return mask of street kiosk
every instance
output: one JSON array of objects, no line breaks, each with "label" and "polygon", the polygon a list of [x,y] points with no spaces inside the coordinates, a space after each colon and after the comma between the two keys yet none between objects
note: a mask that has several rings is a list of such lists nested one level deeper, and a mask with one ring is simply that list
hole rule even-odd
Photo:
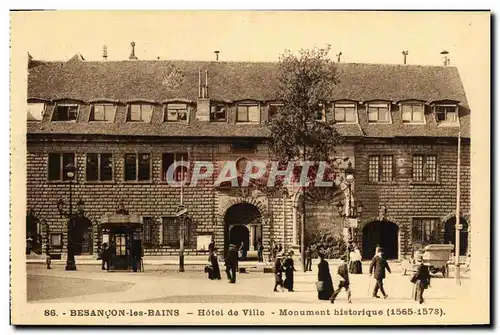
[{"label": "street kiosk", "polygon": [[116,213],[104,215],[101,220],[102,244],[106,243],[109,247],[114,246],[116,249],[112,258],[111,265],[111,269],[116,270],[141,270],[142,246],[142,225],[139,215],[131,214],[121,206]]}]

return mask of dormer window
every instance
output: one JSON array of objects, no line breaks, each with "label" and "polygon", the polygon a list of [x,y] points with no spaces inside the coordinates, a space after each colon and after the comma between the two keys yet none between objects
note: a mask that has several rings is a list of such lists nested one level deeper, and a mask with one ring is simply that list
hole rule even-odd
[{"label": "dormer window", "polygon": [[45,109],[45,103],[28,103],[27,114],[27,120],[30,121],[41,121],[43,117]]},{"label": "dormer window", "polygon": [[268,120],[271,121],[274,116],[279,112],[280,108],[284,107],[282,106],[284,105],[277,103],[273,103],[275,104],[270,104],[268,110]]},{"label": "dormer window", "polygon": [[167,105],[164,121],[169,122],[176,122],[187,121],[188,117],[188,109],[187,104],[177,104],[173,103]]},{"label": "dormer window", "polygon": [[458,107],[455,105],[436,105],[435,108],[436,119],[438,123],[456,123],[458,120]]},{"label": "dormer window", "polygon": [[354,103],[349,104],[345,104],[337,103],[334,106],[334,118],[336,123],[355,123],[357,122],[357,118],[356,107]]},{"label": "dormer window", "polygon": [[367,108],[368,112],[368,122],[371,123],[391,123],[389,105],[388,103],[370,103]]},{"label": "dormer window", "polygon": [[139,103],[133,103],[135,104],[130,104],[129,107],[127,121],[132,122],[147,122],[147,123],[151,122],[153,107],[151,104]]},{"label": "dormer window", "polygon": [[260,121],[260,106],[257,104],[239,104],[237,107],[237,122],[240,123],[259,123]]},{"label": "dormer window", "polygon": [[58,104],[60,105],[56,105],[52,119],[52,121],[76,121],[78,113],[78,105],[74,104]]},{"label": "dormer window", "polygon": [[325,121],[326,119],[326,112],[325,108],[323,104],[320,104],[318,108],[315,113],[314,117],[315,121]]},{"label": "dormer window", "polygon": [[425,122],[424,115],[424,105],[422,104],[412,104],[406,103],[401,105],[402,119],[403,123],[423,123]]},{"label": "dormer window", "polygon": [[226,122],[227,120],[227,109],[225,105],[221,104],[212,104],[210,107],[210,121],[213,122]]},{"label": "dormer window", "polygon": [[113,104],[93,104],[92,107],[90,117],[90,121],[96,121],[113,122],[115,118],[116,108],[117,107]]}]

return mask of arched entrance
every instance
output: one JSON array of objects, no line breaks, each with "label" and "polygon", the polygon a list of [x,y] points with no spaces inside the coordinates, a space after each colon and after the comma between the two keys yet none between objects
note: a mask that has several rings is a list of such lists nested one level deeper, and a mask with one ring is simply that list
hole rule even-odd
[{"label": "arched entrance", "polygon": [[[456,218],[452,217],[445,222],[444,241],[445,244],[451,244],[456,245],[456,232],[455,230]],[[468,245],[468,223],[464,218],[460,218],[460,223],[462,226],[460,233],[460,249],[459,251],[461,256],[467,255]]]},{"label": "arched entrance", "polygon": [[363,259],[369,259],[374,257],[377,246],[383,247],[385,256],[388,259],[398,259],[399,237],[398,239],[399,232],[399,228],[395,223],[388,221],[374,221],[367,224],[363,227],[363,247],[362,253]]},{"label": "arched entrance", "polygon": [[72,238],[74,245],[74,255],[85,255],[92,254],[92,222],[88,218],[84,217],[77,217],[73,220],[75,220],[72,233]]},{"label": "arched entrance", "polygon": [[242,241],[248,251],[247,258],[252,259],[257,258],[256,250],[258,243],[262,236],[262,216],[259,210],[255,205],[248,203],[237,203],[228,208],[224,216],[225,227],[224,232],[224,248],[226,252],[230,244],[241,246]]}]

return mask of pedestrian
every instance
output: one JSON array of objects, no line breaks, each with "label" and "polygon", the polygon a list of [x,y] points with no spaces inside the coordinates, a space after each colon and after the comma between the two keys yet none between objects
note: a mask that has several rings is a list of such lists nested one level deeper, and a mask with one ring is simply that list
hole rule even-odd
[{"label": "pedestrian", "polygon": [[109,263],[107,255],[108,255],[108,248],[107,243],[103,243],[100,252],[100,256],[102,263],[101,271],[102,270],[106,270],[108,267],[109,269]]},{"label": "pedestrian", "polygon": [[214,247],[212,253],[211,251],[210,258],[211,270],[209,273],[209,279],[214,280],[219,280],[221,279],[220,268],[218,262],[218,257],[217,248]]},{"label": "pedestrian", "polygon": [[293,256],[293,251],[290,251],[284,263],[285,279],[284,284],[285,288],[287,288],[289,292],[293,292],[294,291],[293,286],[294,288],[294,270],[295,272],[294,264],[292,256]]},{"label": "pedestrian", "polygon": [[108,252],[106,257],[107,259],[107,265],[106,270],[109,271],[114,268],[114,261],[116,253],[116,247],[114,242],[111,242],[109,247],[107,250]]},{"label": "pedestrian", "polygon": [[282,291],[284,290],[283,280],[282,277],[283,267],[282,260],[281,256],[277,256],[275,260],[274,269],[275,284],[274,288],[274,292],[278,292],[277,287],[280,286]]},{"label": "pedestrian", "polygon": [[283,246],[280,242],[278,249],[278,253],[281,253],[283,250]]},{"label": "pedestrian", "polygon": [[385,272],[386,268],[389,273],[391,273],[390,268],[383,254],[383,250],[380,246],[376,250],[376,254],[373,259],[371,263],[369,273],[371,277],[373,272],[373,275],[376,281],[372,296],[375,298],[380,298],[378,295],[379,288],[384,297],[385,300],[388,296],[385,291],[383,285],[383,281],[385,277]]},{"label": "pedestrian", "polygon": [[312,271],[312,251],[310,247],[308,246],[305,251],[305,257],[306,261],[305,272],[310,271]]},{"label": "pedestrian", "polygon": [[263,262],[263,251],[264,249],[262,243],[262,239],[259,239],[258,244],[257,252],[258,256],[258,262],[261,263]]},{"label": "pedestrian", "polygon": [[132,262],[132,268],[134,272],[136,272],[141,269],[142,249],[141,240],[134,240],[132,244],[131,252]]},{"label": "pedestrian", "polygon": [[243,242],[242,241],[241,248],[242,255],[242,259],[244,262],[247,258],[247,254],[248,248],[247,244],[246,244]]},{"label": "pedestrian", "polygon": [[333,293],[333,285],[328,262],[324,258],[324,254],[321,252],[319,252],[318,255],[320,259],[318,266],[318,277],[317,275],[318,281],[317,285],[318,295],[318,300],[329,300]]},{"label": "pedestrian", "polygon": [[416,287],[414,299],[421,304],[424,302],[423,294],[425,290],[430,286],[430,282],[431,278],[429,271],[429,267],[423,263],[423,257],[420,256],[417,260],[418,266],[416,272],[412,277],[411,281]]},{"label": "pedestrian", "polygon": [[330,299],[333,304],[335,300],[338,295],[341,291],[343,289],[345,289],[347,293],[348,298],[348,302],[351,303],[351,294],[348,267],[346,261],[346,256],[342,256],[341,258],[341,262],[337,269],[338,283],[338,287],[333,293]]},{"label": "pedestrian", "polygon": [[226,271],[227,276],[230,283],[235,283],[236,281],[236,273],[238,266],[238,253],[237,249],[235,245],[230,245],[230,246],[226,255],[225,261]]},{"label": "pedestrian", "polygon": [[208,246],[208,253],[209,251],[208,259],[209,263],[211,260],[211,254],[213,251],[215,247],[215,243],[213,237],[212,237],[210,242]]},{"label": "pedestrian", "polygon": [[355,247],[353,251],[350,254],[350,265],[349,272],[353,274],[361,274],[362,272],[362,262],[361,264],[362,257],[359,248]]}]

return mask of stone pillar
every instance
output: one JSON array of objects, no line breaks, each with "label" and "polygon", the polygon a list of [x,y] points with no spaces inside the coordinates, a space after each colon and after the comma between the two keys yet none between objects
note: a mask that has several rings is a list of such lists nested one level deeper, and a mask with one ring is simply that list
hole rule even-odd
[{"label": "stone pillar", "polygon": [[248,226],[249,232],[249,250],[255,250],[255,241],[254,243],[255,235],[255,227],[254,225],[250,225]]},{"label": "stone pillar", "polygon": [[292,246],[294,246],[298,245],[297,232],[297,216],[298,218],[297,211],[297,207],[295,206],[293,206],[292,215]]}]

